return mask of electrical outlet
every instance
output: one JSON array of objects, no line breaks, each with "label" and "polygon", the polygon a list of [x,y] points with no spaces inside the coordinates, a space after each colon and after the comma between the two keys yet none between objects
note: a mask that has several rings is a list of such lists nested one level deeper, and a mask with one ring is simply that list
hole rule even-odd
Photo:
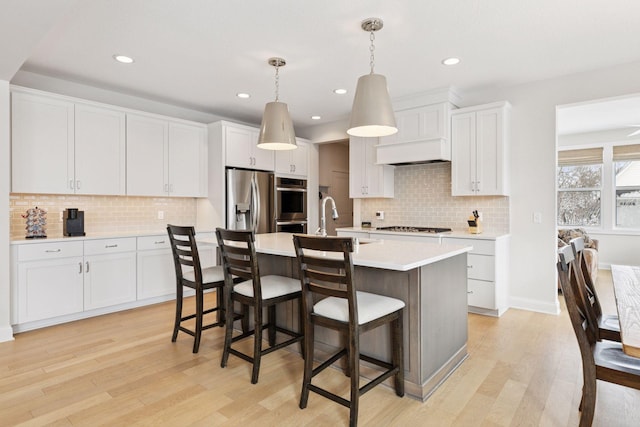
[{"label": "electrical outlet", "polygon": [[533,223],[539,224],[542,223],[542,216],[540,212],[534,212],[533,215]]},{"label": "electrical outlet", "polygon": [[380,220],[384,220],[384,211],[376,211],[376,219]]},{"label": "electrical outlet", "polygon": [[157,213],[157,218],[160,220],[164,219],[164,211],[159,210]]}]

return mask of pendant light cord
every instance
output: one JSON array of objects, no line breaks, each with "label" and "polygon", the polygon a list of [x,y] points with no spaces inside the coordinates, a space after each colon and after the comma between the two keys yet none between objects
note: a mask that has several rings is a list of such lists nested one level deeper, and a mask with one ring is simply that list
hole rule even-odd
[{"label": "pendant light cord", "polygon": [[275,98],[275,102],[278,102],[279,100],[279,65],[276,65],[275,68],[276,69],[275,74],[275,92],[276,96]]},{"label": "pendant light cord", "polygon": [[375,47],[374,42],[375,38],[375,34],[373,30],[371,30],[370,33],[370,38],[371,44],[369,49],[370,51],[370,74],[374,74],[374,55]]}]

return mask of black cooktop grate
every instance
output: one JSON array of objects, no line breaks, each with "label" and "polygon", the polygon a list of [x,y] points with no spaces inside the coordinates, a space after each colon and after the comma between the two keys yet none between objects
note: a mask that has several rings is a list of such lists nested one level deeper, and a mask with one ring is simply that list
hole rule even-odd
[{"label": "black cooktop grate", "polygon": [[449,228],[427,227],[398,226],[388,226],[386,227],[376,227],[377,230],[389,231],[404,232],[412,232],[433,233],[441,233],[453,231]]}]

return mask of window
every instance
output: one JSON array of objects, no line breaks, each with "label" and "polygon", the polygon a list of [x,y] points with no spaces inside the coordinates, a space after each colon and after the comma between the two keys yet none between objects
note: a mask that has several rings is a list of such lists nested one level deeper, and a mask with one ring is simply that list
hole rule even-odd
[{"label": "window", "polygon": [[640,145],[629,145],[625,146],[613,146],[615,198],[615,223],[616,227],[625,228],[640,228]]},{"label": "window", "polygon": [[600,147],[589,149],[560,151],[558,157],[558,168],[557,172],[558,186],[557,204],[558,208],[557,226],[578,226],[597,227],[601,226],[603,169],[602,160],[603,149]]}]

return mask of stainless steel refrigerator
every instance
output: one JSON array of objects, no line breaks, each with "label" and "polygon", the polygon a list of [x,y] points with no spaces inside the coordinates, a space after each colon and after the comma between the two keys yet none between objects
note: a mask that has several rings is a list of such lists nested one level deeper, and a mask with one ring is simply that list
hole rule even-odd
[{"label": "stainless steel refrigerator", "polygon": [[226,172],[226,220],[228,229],[241,230],[253,230],[256,234],[272,232],[273,216],[273,173],[258,171],[228,168]]}]

